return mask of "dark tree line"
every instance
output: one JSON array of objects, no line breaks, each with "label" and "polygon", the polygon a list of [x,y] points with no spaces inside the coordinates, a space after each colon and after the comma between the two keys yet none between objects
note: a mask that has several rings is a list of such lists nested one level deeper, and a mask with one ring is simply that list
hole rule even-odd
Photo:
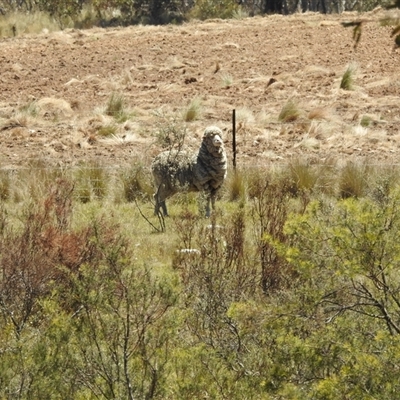
[{"label": "dark tree line", "polygon": [[219,17],[224,18],[231,17],[232,13],[240,8],[251,16],[269,14],[290,14],[296,12],[303,12],[340,13],[344,11],[367,11],[379,6],[388,6],[389,0],[225,0],[221,1],[213,0],[65,0],[61,2],[57,0],[0,0],[0,14],[5,15],[11,12],[33,12],[38,10],[46,12],[60,20],[65,17],[73,18],[81,12],[84,6],[89,6],[96,13],[99,20],[104,20],[104,16],[110,9],[119,11],[119,16],[113,19],[114,25],[126,25],[138,23],[160,24],[172,22],[181,22],[186,19],[193,17],[202,19]]}]

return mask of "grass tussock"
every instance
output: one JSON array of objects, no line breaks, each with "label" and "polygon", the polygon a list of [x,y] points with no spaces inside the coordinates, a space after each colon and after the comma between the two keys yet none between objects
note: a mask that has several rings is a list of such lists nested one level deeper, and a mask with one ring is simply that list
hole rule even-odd
[{"label": "grass tussock", "polygon": [[313,109],[308,113],[308,119],[313,120],[324,120],[328,121],[330,118],[330,112],[329,110],[325,108],[318,107]]},{"label": "grass tussock", "polygon": [[357,66],[353,64],[350,64],[347,68],[343,75],[340,83],[340,87],[341,89],[349,91],[354,90],[354,86],[355,76],[357,70]]},{"label": "grass tussock", "polygon": [[230,174],[225,185],[229,200],[232,201],[244,200],[246,193],[246,188],[245,173],[241,171],[237,170]]},{"label": "grass tussock", "polygon": [[338,182],[339,188],[339,194],[341,198],[350,198],[348,197],[360,198],[366,194],[368,190],[368,177],[370,174],[370,167],[363,163],[357,163],[349,162],[341,169]]},{"label": "grass tussock", "polygon": [[125,201],[132,202],[136,200],[142,200],[151,201],[154,193],[154,189],[152,183],[152,178],[147,172],[143,165],[134,165],[131,169],[122,175],[122,181],[124,197]]},{"label": "grass tussock", "polygon": [[191,100],[188,106],[184,109],[183,114],[183,120],[186,122],[191,122],[197,120],[201,117],[203,105],[202,104],[202,99],[199,97],[195,97],[195,98]]},{"label": "grass tussock", "polygon": [[96,200],[104,200],[112,187],[110,184],[111,181],[110,170],[95,162],[90,164],[82,165],[80,167],[76,172],[76,195],[79,201],[86,203]]},{"label": "grass tussock", "polygon": [[105,110],[105,114],[114,118],[117,123],[121,123],[125,122],[130,119],[133,115],[133,113],[129,111],[126,102],[125,98],[122,94],[116,93],[112,93],[108,100],[106,104]]},{"label": "grass tussock", "polygon": [[296,121],[301,115],[301,112],[295,100],[291,99],[282,107],[282,108],[278,116],[278,120],[285,123],[290,122]]},{"label": "grass tussock", "polygon": [[118,126],[115,124],[109,124],[101,126],[100,126],[97,131],[97,134],[102,137],[108,137],[116,135],[118,131]]},{"label": "grass tussock", "polygon": [[234,80],[233,76],[229,73],[225,73],[221,74],[221,83],[222,87],[228,88],[233,85],[234,81]]}]

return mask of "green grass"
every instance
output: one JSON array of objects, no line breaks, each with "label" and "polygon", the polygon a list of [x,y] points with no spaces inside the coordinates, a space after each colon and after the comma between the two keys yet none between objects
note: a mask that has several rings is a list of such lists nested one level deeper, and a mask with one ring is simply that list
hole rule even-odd
[{"label": "green grass", "polygon": [[114,124],[106,124],[108,125],[101,126],[97,131],[98,135],[104,137],[108,137],[112,136],[116,134],[118,130],[118,126]]},{"label": "green grass", "polygon": [[134,114],[130,111],[128,109],[125,98],[122,94],[116,93],[112,93],[109,99],[106,104],[105,110],[105,114],[114,118],[117,123],[122,123],[130,119]]},{"label": "green grass", "polygon": [[296,120],[301,116],[301,112],[298,107],[297,103],[292,99],[288,101],[287,101],[283,107],[282,108],[280,114],[279,112],[278,120],[281,122],[292,122]]},{"label": "green grass", "polygon": [[354,90],[354,82],[356,70],[357,69],[355,65],[351,64],[347,67],[347,68],[343,75],[341,80],[340,87],[341,89],[351,91],[349,90]]},{"label": "green grass", "polygon": [[183,120],[186,122],[191,122],[197,120],[201,117],[202,109],[202,99],[199,97],[195,97],[195,98],[191,100],[188,106],[184,109],[183,114]]}]

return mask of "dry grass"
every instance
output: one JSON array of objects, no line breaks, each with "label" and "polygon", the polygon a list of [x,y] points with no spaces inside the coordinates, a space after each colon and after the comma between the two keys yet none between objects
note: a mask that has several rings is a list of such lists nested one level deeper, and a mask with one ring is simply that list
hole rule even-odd
[{"label": "dry grass", "polygon": [[221,75],[221,85],[224,87],[229,87],[234,83],[234,79],[232,75],[229,73],[224,73],[222,74]]},{"label": "dry grass", "polygon": [[[236,109],[239,148],[238,165],[265,162],[289,163],[292,157],[300,154],[322,159],[332,156],[341,159],[376,156],[381,152],[396,157],[397,148],[397,119],[398,96],[384,94],[399,85],[393,76],[377,76],[371,71],[357,76],[357,91],[338,90],[344,63],[327,64],[310,52],[304,59],[298,58],[298,49],[288,49],[269,69],[260,63],[243,35],[238,35],[235,31],[247,32],[257,26],[263,32],[294,20],[304,22],[305,29],[319,24],[320,16],[295,15],[288,22],[275,17],[225,21],[223,25],[216,21],[188,24],[183,27],[143,27],[109,30],[94,29],[89,31],[67,30],[29,39],[19,38],[21,48],[38,42],[36,50],[38,54],[50,45],[57,60],[65,56],[66,46],[83,55],[100,42],[100,47],[110,38],[136,41],[139,47],[143,37],[147,37],[137,56],[119,60],[118,55],[103,61],[109,68],[102,72],[103,59],[99,58],[97,65],[63,77],[57,93],[37,92],[36,96],[22,94],[10,104],[0,104],[0,128],[3,133],[2,138],[11,140],[4,146],[7,162],[13,163],[12,155],[24,145],[24,150],[48,148],[55,135],[61,143],[59,152],[53,152],[57,161],[71,154],[70,159],[103,157],[111,163],[118,162],[126,164],[138,154],[149,152],[149,159],[160,148],[151,147],[158,126],[155,110],[160,111],[167,118],[178,118],[188,123],[188,145],[196,145],[205,125],[218,123],[225,131],[229,143],[232,109]],[[27,63],[22,61],[8,66],[8,79],[18,82],[29,78]],[[271,59],[270,53],[282,45],[279,35],[270,42],[272,50],[265,48],[262,57],[265,62]],[[183,57],[182,48],[187,46],[185,39],[192,45],[202,43],[202,55],[197,47],[190,57]],[[213,42],[204,46],[203,36]],[[390,162],[392,158],[381,155],[382,160]],[[87,92],[96,94],[88,99]],[[131,110],[130,105],[135,105],[135,114]],[[260,37],[252,34],[253,41]],[[108,47],[114,51],[120,47]]]}]

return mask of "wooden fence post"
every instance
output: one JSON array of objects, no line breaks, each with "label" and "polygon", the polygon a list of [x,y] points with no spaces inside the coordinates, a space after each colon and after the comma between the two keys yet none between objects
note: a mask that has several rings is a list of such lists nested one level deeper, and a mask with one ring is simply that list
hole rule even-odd
[{"label": "wooden fence post", "polygon": [[233,109],[232,114],[232,142],[233,160],[233,167],[236,172],[236,113],[235,109]]}]

